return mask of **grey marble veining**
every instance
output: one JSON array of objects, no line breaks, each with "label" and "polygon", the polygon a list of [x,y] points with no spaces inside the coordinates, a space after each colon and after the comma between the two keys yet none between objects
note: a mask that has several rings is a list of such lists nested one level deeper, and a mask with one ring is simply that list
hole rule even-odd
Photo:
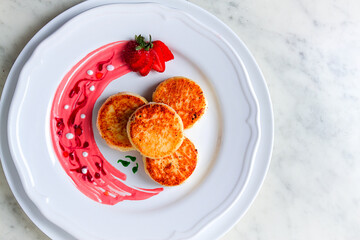
[{"label": "grey marble veining", "polygon": [[[360,141],[360,0],[283,0],[273,1],[247,0],[243,1],[191,0],[196,4],[210,12],[226,23],[245,43],[253,54],[263,72],[269,88],[273,104],[275,121],[275,143],[271,166],[264,184],[257,198],[245,216],[221,239],[225,240],[242,239],[330,239],[359,239],[360,232]],[[0,88],[3,85],[13,63],[23,47],[38,30],[52,18],[79,1],[21,1],[1,0],[0,5]],[[48,239],[45,235],[33,224],[23,212],[12,195],[2,171],[0,171],[0,239]]]}]

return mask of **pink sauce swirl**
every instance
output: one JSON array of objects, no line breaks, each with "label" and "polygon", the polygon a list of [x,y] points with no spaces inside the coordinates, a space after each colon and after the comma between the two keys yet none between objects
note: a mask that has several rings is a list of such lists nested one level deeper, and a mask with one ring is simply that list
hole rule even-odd
[{"label": "pink sauce swirl", "polygon": [[125,75],[131,71],[124,62],[122,58],[122,52],[128,41],[118,41],[101,47],[90,53],[74,66],[65,76],[59,85],[54,97],[51,112],[50,121],[50,129],[51,137],[55,152],[63,168],[79,190],[88,197],[100,203],[112,205],[124,200],[143,200],[151,197],[157,194],[163,190],[162,188],[150,189],[146,189],[135,187],[131,187],[125,183],[126,175],[118,170],[109,163],[105,159],[98,148],[95,141],[92,126],[92,115],[93,107],[96,101],[108,84],[113,80]]}]

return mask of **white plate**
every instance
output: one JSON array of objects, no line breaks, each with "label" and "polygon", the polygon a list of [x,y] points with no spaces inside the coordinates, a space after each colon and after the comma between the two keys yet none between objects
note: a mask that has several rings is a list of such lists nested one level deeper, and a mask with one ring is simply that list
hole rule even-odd
[{"label": "white plate", "polygon": [[[259,138],[258,107],[241,60],[225,40],[184,12],[168,8],[158,4],[118,4],[98,7],[81,14],[73,19],[40,45],[22,70],[9,115],[9,140],[12,153],[26,191],[45,216],[77,237],[115,239],[121,238],[132,239],[176,239],[192,237],[231,206],[240,194],[250,174],[251,164]],[[195,144],[199,152],[199,162],[195,172],[188,182],[176,188],[166,188],[159,195],[143,201],[126,201],[113,206],[100,204],[87,198],[75,188],[55,157],[50,138],[50,108],[56,90],[65,74],[86,55],[99,47],[118,40],[126,40],[132,37],[134,33],[148,32],[167,43],[174,53],[176,59],[168,64],[166,72],[162,74],[153,73],[146,78],[130,73],[112,82],[101,95],[94,109],[109,96],[120,91],[128,91],[147,96],[159,82],[171,76],[184,75],[198,82],[203,89],[209,105],[206,115],[195,127],[185,133]],[[158,187],[143,174],[135,178],[128,172],[125,184],[141,188],[154,188]],[[122,170],[115,161],[127,154],[115,152],[98,139],[98,145],[105,158],[111,163]],[[28,142],[37,142],[35,147]]]},{"label": "white plate", "polygon": [[[246,210],[254,198],[261,184],[268,166],[272,143],[272,117],[271,108],[265,85],[262,77],[255,63],[242,43],[227,29],[215,19],[196,7],[192,6],[191,10],[200,18],[212,23],[214,27],[217,26],[217,30],[225,35],[237,49],[237,52],[245,59],[245,63],[250,71],[248,71],[256,88],[261,104],[260,108],[263,114],[261,118],[262,130],[262,136],[260,147],[260,151],[255,162],[254,169],[255,174],[253,173],[249,181],[250,186],[247,187],[242,195],[243,197],[237,200],[231,212],[228,211],[214,222],[211,224],[212,228],[201,232],[198,236],[218,236],[224,233]],[[52,237],[64,237],[63,233],[54,230],[54,226],[45,222],[37,215],[32,214],[37,209],[32,208],[30,203],[26,202],[21,193],[17,195],[18,191],[14,186],[14,183],[9,180],[17,177],[10,173],[15,171],[11,167],[11,162],[3,161],[3,164],[5,172],[9,171],[7,176],[14,192],[21,204],[25,209],[25,210],[39,226],[42,229]],[[86,5],[91,7],[91,3],[84,3],[76,7],[79,12],[81,8],[86,9]],[[4,148],[6,148],[6,144],[2,144],[2,154],[4,157]],[[6,109],[6,104],[3,100],[2,105],[2,110]],[[7,81],[6,89],[9,90],[9,81]],[[16,76],[16,74],[9,74],[9,78],[14,75]],[[179,2],[178,7],[184,7]],[[6,161],[11,156],[6,155]],[[18,58],[17,65],[21,65]],[[54,27],[55,23],[53,23],[52,27]],[[189,9],[186,4],[186,9]],[[15,64],[12,73],[16,66]],[[1,123],[4,123],[3,118]],[[92,4],[97,5],[94,2]],[[34,46],[34,41],[32,43]]]}]

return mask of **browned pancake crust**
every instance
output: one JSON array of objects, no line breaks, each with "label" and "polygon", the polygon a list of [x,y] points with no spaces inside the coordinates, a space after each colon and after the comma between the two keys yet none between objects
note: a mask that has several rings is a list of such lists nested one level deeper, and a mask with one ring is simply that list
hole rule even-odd
[{"label": "browned pancake crust", "polygon": [[164,103],[172,107],[179,115],[183,121],[184,129],[188,129],[205,113],[206,107],[206,100],[203,92],[199,85],[193,81],[187,78],[183,77],[174,77],[166,80],[159,85],[154,92],[152,97],[154,102],[159,102]]},{"label": "browned pancake crust", "polygon": [[180,117],[172,108],[165,104],[159,103],[150,103],[137,109],[131,116],[128,122],[127,127],[128,136],[132,144],[141,154],[150,158],[159,158],[167,156],[176,151],[180,146],[184,138],[183,131],[183,125]]},{"label": "browned pancake crust", "polygon": [[194,171],[196,167],[197,163],[198,154],[197,150],[192,142],[186,137],[178,150],[174,153],[167,157],[158,159],[143,158],[146,173],[155,181],[162,185],[167,186],[174,186],[179,185],[189,178]]},{"label": "browned pancake crust", "polygon": [[103,137],[109,146],[115,149],[122,151],[126,151],[134,149],[129,140],[127,134],[126,126],[129,118],[134,111],[141,106],[147,104],[146,99],[138,95],[131,93],[122,92],[114,95],[110,96],[101,107],[98,113],[97,122],[97,127],[101,136]]}]

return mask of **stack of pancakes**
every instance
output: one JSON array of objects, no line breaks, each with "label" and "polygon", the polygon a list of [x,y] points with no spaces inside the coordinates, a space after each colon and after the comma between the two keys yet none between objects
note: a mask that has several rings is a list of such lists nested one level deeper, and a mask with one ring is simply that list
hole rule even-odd
[{"label": "stack of pancakes", "polygon": [[101,107],[98,114],[97,123],[98,130],[109,146],[121,151],[137,150],[142,154],[146,173],[155,181],[164,186],[174,186],[179,185],[189,178],[195,169],[198,157],[198,152],[194,145],[189,139],[184,136],[184,130],[193,126],[195,122],[199,120],[204,113],[206,108],[206,101],[202,89],[193,81],[184,77],[174,77],[166,80],[159,84],[152,96],[152,102],[148,103],[146,99],[136,94],[125,92],[116,94],[108,98]]}]

